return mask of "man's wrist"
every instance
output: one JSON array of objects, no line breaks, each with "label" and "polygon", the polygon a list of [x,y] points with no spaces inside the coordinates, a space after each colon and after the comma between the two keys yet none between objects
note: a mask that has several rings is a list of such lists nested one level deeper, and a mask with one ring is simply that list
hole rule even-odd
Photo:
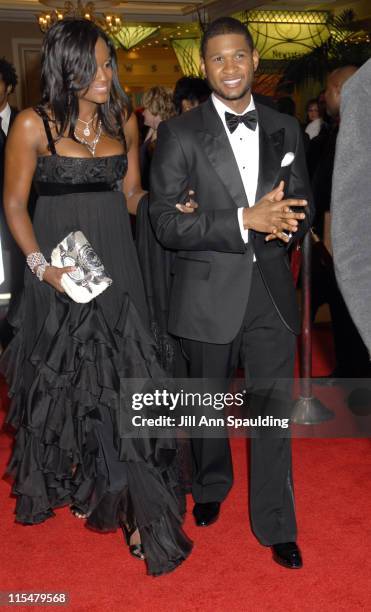
[{"label": "man's wrist", "polygon": [[244,207],[243,210],[243,225],[245,230],[247,230],[251,229],[250,223],[249,220],[251,212],[250,208],[248,207]]}]

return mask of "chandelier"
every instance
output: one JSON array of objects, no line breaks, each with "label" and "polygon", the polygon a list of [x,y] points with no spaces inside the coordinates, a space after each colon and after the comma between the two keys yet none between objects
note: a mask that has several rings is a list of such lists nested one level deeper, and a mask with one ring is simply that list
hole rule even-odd
[{"label": "chandelier", "polygon": [[102,10],[110,8],[113,5],[119,4],[120,0],[97,0],[97,2],[90,1],[85,3],[80,0],[73,2],[69,0],[65,1],[63,8],[59,8],[60,0],[39,0],[40,4],[51,7],[51,10],[43,12],[37,16],[38,24],[43,34],[55,23],[65,18],[65,17],[78,19],[79,18],[90,20],[98,25],[109,34],[116,34],[122,29],[122,21],[120,16],[113,13],[96,13],[97,10]]}]

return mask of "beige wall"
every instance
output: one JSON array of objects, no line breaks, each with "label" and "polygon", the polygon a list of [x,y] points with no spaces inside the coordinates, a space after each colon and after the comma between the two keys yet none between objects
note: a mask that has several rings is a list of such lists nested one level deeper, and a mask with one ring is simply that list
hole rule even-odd
[{"label": "beige wall", "polygon": [[119,72],[120,78],[122,85],[127,87],[138,86],[146,88],[156,85],[173,86],[182,73],[174,51],[170,49],[147,47],[135,52],[131,51],[118,50]]},{"label": "beige wall", "polygon": [[0,21],[0,56],[4,56],[11,59],[12,57],[11,42],[13,38],[24,38],[41,39],[42,35],[37,24],[32,22],[10,22]]},{"label": "beige wall", "polygon": [[133,103],[136,104],[141,93],[150,88],[157,85],[173,88],[176,82],[183,74],[181,70],[174,51],[170,49],[147,47],[135,52],[126,52],[122,50],[118,50],[119,73],[120,81],[125,90],[133,97]]},{"label": "beige wall", "polygon": [[[16,92],[10,99],[10,103],[20,108],[37,103],[39,99],[39,93],[40,73],[39,69],[40,57],[40,49],[43,36],[36,23],[28,22],[0,22],[0,57],[4,56],[15,64],[19,79],[19,85]],[[118,51],[120,81],[129,94],[133,94],[133,101],[136,102],[140,93],[155,85],[173,86],[182,73],[175,54],[171,48],[167,49],[148,47],[135,52]]]},{"label": "beige wall", "polygon": [[33,104],[37,102],[39,95],[39,51],[42,39],[42,35],[36,23],[30,22],[10,22],[0,21],[0,57],[4,57],[14,64],[18,73],[19,83],[16,93],[11,96],[10,103],[21,108],[29,104]]}]

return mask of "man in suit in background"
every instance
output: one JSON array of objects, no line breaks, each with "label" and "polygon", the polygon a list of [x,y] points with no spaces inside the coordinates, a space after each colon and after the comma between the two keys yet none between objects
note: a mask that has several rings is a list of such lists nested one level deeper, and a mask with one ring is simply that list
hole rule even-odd
[{"label": "man in suit in background", "polygon": [[[339,288],[331,261],[323,265],[320,250],[313,249],[312,276],[312,305],[314,313],[321,303],[328,303],[330,309],[336,361],[335,370],[324,380],[333,385],[338,378],[370,377],[370,364],[367,350],[357,329],[353,322]],[[312,180],[312,188],[316,211],[316,217],[314,221],[314,229],[323,227],[325,212],[330,210],[332,188],[335,157],[339,130],[341,126],[340,109],[344,88],[349,80],[353,78],[357,72],[357,67],[350,65],[346,65],[336,69],[328,75],[325,93],[327,111],[333,122],[331,127],[323,138],[321,150],[317,151],[317,167]],[[355,156],[349,158],[349,162],[353,167]],[[319,135],[312,143],[321,138]]]},{"label": "man in suit in background", "polygon": [[[189,373],[192,378],[227,381],[233,374],[239,359],[244,365],[248,387],[253,390],[256,379],[276,380],[293,378],[295,342],[300,326],[295,290],[285,247],[304,234],[309,226],[308,204],[310,193],[300,128],[296,120],[255,102],[251,93],[253,76],[258,64],[258,55],[247,28],[240,21],[228,17],[218,19],[208,26],[201,44],[202,68],[213,92],[210,99],[195,109],[161,124],[152,168],[150,214],[159,242],[176,253],[169,309],[169,331],[180,339],[189,363]],[[291,468],[291,440],[287,437],[267,435],[260,429],[251,440],[250,512],[254,533],[262,544],[272,547],[274,560],[288,568],[300,568],[303,562],[296,541],[296,527]],[[192,438],[194,517],[198,526],[208,526],[218,518],[220,506],[232,484],[232,467],[229,441],[225,438]],[[257,394],[251,407],[255,414],[279,416],[273,411],[280,406]],[[197,204],[178,205],[190,189],[194,190]],[[290,391],[287,387],[283,409],[288,413]]]},{"label": "man in suit in background", "polygon": [[371,140],[371,58],[345,83],[341,92],[341,120],[337,144],[333,180],[331,209],[332,223],[332,236],[335,270],[339,285],[350,313],[366,345],[369,355],[371,355],[371,318],[370,314],[371,292],[371,250],[370,246],[371,224],[371,181],[370,162]]},{"label": "man in suit in background", "polygon": [[[4,265],[5,280],[1,287],[1,293],[10,293],[14,295],[18,293],[23,283],[24,257],[15,242],[9,230],[5,217],[3,206],[4,168],[6,139],[9,131],[18,111],[10,106],[8,100],[9,96],[13,93],[18,81],[17,75],[14,66],[4,58],[0,58],[0,231]],[[3,349],[8,344],[13,334],[12,329],[6,319],[0,320],[0,342]]]},{"label": "man in suit in background", "polygon": [[348,65],[336,69],[328,75],[326,85],[325,96],[327,113],[332,118],[332,124],[328,129],[324,129],[318,136],[311,141],[310,148],[310,155],[315,157],[316,161],[316,167],[313,171],[312,182],[312,187],[313,195],[316,207],[316,213],[314,221],[314,227],[319,236],[323,239],[324,216],[326,211],[330,210],[332,175],[334,164],[335,151],[339,125],[339,118],[341,91],[344,84],[358,69],[354,66]]},{"label": "man in suit in background", "polygon": [[0,58],[0,161],[1,213],[1,236],[4,241],[5,236],[4,233],[9,231],[6,224],[4,228],[3,198],[4,164],[6,137],[18,111],[10,106],[8,100],[9,96],[13,93],[18,81],[17,75],[13,65],[4,58]]}]

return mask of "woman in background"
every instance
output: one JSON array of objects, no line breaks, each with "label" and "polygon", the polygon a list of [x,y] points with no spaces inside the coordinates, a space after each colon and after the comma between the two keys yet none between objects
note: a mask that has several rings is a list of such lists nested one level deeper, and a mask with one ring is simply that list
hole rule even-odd
[{"label": "woman in background", "polygon": [[173,95],[171,90],[161,86],[156,86],[145,92],[142,99],[142,103],[144,108],[143,114],[144,120],[144,125],[149,127],[145,140],[142,145],[140,151],[140,161],[142,185],[144,189],[150,190],[150,167],[153,154],[156,143],[158,126],[162,121],[166,120],[175,115],[175,108],[173,102]]},{"label": "woman in background", "polygon": [[320,132],[323,121],[320,114],[320,110],[317,98],[313,98],[308,101],[306,105],[306,114],[305,133],[309,136],[310,140],[316,137]]},{"label": "woman in background", "polygon": [[[142,280],[129,223],[128,210],[134,213],[144,193],[141,189],[138,162],[138,129],[127,99],[119,84],[114,47],[108,36],[88,20],[63,20],[52,27],[45,36],[42,59],[42,104],[35,109],[29,108],[19,114],[11,131],[7,145],[4,200],[7,219],[12,234],[27,259],[23,300],[13,320],[18,332],[2,357],[2,369],[7,378],[12,399],[8,422],[17,429],[17,439],[8,470],[15,478],[13,491],[17,498],[16,521],[25,524],[38,524],[53,516],[55,508],[69,504],[76,517],[87,519],[87,526],[106,532],[122,526],[133,556],[146,560],[149,574],[158,575],[171,571],[188,556],[192,546],[181,527],[184,508],[173,469],[176,447],[173,439],[156,439],[132,428],[131,379],[156,379],[162,376],[149,326]],[[87,304],[76,303],[65,295],[61,282],[62,274],[73,272],[72,268],[58,268],[48,264],[51,252],[70,232],[82,230],[114,282],[102,294]],[[27,202],[32,180],[39,194],[32,226],[27,209]]]}]

